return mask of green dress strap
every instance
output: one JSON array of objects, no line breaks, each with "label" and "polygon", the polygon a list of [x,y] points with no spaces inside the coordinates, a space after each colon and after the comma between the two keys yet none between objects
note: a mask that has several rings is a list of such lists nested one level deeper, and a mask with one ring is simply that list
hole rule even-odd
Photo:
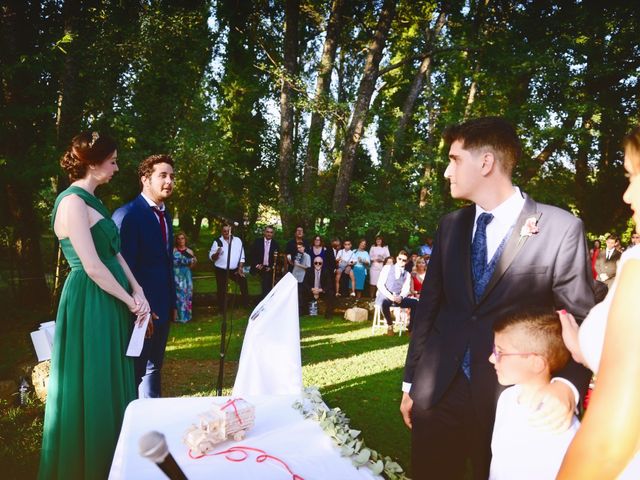
[{"label": "green dress strap", "polygon": [[95,196],[80,187],[72,185],[58,195],[53,208],[51,219],[51,228],[53,228],[58,206],[61,200],[65,197],[72,194],[76,194],[82,198],[85,203],[100,213],[104,218],[110,218],[110,213],[101,201]]}]

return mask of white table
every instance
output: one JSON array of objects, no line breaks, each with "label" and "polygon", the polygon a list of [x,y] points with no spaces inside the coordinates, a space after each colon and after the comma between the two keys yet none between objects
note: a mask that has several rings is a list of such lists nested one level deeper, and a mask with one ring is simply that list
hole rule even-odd
[{"label": "white table", "polygon": [[[155,464],[139,455],[138,439],[147,431],[156,430],[165,435],[170,452],[189,480],[206,479],[261,480],[288,480],[292,476],[277,462],[270,460],[260,463],[255,462],[256,454],[251,454],[247,460],[238,463],[227,460],[222,456],[208,456],[197,460],[189,457],[186,445],[182,441],[183,434],[190,425],[198,421],[198,414],[207,410],[213,401],[224,402],[228,397],[187,397],[135,400],[127,407],[109,478],[113,480],[122,479],[167,479]],[[237,442],[228,441],[221,444],[215,451],[221,451],[235,445],[243,445],[261,449],[285,462],[292,471],[306,480],[319,479],[361,480],[377,478],[366,468],[356,469],[349,459],[340,456],[338,449],[315,421],[302,418],[300,412],[291,408],[296,396],[263,396],[245,399],[257,407],[255,425],[248,433],[244,440]]]}]

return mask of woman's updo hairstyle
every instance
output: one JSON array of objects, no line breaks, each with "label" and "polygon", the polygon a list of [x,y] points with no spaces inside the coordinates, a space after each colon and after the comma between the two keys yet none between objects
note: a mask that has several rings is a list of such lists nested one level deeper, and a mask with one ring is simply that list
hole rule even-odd
[{"label": "woman's updo hairstyle", "polygon": [[115,141],[109,136],[95,132],[83,132],[73,138],[69,147],[60,160],[60,164],[67,173],[71,182],[84,178],[90,165],[99,165],[109,157],[117,148]]}]

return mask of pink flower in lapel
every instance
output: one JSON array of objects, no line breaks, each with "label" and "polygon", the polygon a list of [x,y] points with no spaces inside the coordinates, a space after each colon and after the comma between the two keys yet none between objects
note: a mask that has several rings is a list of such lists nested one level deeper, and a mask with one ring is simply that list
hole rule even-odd
[{"label": "pink flower in lapel", "polygon": [[520,233],[520,241],[522,241],[524,237],[528,237],[535,234],[539,233],[539,229],[537,225],[538,219],[534,216],[533,216],[526,219],[524,224],[521,228]]}]

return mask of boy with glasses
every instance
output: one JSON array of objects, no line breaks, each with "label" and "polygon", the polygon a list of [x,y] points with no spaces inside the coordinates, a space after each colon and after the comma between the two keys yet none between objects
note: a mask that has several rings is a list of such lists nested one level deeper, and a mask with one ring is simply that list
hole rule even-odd
[{"label": "boy with glasses", "polygon": [[380,306],[388,326],[387,335],[393,336],[393,325],[390,312],[390,306],[410,309],[410,326],[413,321],[414,314],[418,301],[414,298],[408,298],[411,288],[411,274],[404,269],[408,259],[408,254],[405,250],[401,250],[398,254],[394,265],[385,265],[381,271],[378,279],[375,305]]},{"label": "boy with glasses", "polygon": [[544,314],[519,314],[499,320],[494,325],[494,346],[489,361],[494,365],[500,385],[515,385],[503,391],[498,401],[491,445],[492,455],[489,480],[514,479],[555,479],[565,453],[579,426],[579,420],[574,416],[570,428],[562,433],[553,432],[536,425],[536,412],[540,406],[532,403],[537,391],[552,381],[552,373],[562,368],[569,361],[570,354],[563,342],[561,324],[556,313]]}]

